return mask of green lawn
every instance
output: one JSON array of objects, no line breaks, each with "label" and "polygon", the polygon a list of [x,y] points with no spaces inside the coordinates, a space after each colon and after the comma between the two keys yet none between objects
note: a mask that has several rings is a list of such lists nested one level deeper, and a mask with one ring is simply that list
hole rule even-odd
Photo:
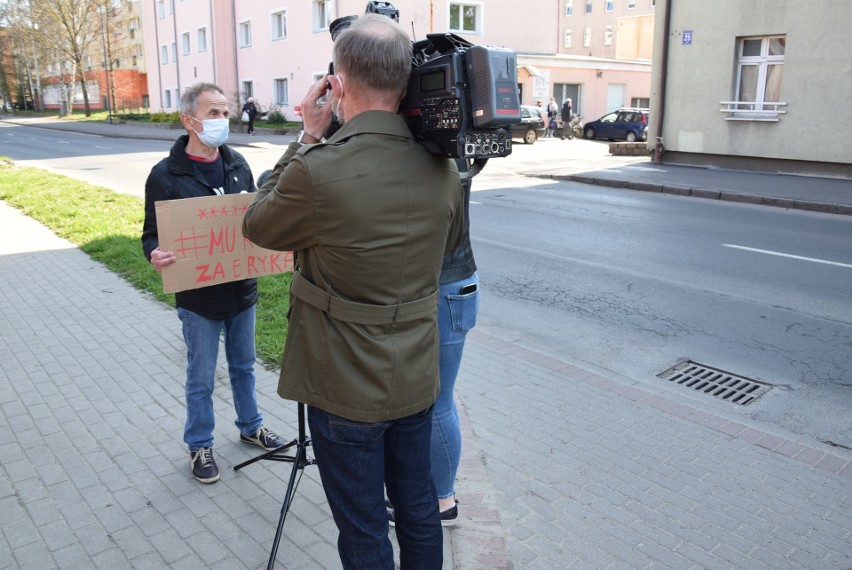
[{"label": "green lawn", "polygon": [[[140,238],[144,215],[144,200],[34,168],[20,168],[4,157],[0,157],[0,199],[53,230],[56,234],[75,244],[83,251],[140,289],[151,293],[162,301],[174,305],[174,295],[163,293],[160,275],[153,269],[142,253]],[[285,316],[288,301],[290,273],[259,278],[259,300],[257,306],[257,350],[260,361],[270,367],[277,367],[280,360],[287,327]]]}]

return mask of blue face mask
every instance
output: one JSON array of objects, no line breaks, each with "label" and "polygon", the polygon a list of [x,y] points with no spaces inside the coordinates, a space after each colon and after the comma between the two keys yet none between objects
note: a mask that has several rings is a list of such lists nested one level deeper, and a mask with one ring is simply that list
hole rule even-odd
[{"label": "blue face mask", "polygon": [[[203,128],[203,132],[195,131],[200,141],[207,146],[211,148],[217,148],[222,145],[228,140],[229,132],[229,121],[225,118],[220,119],[206,119],[201,121]],[[194,117],[190,117],[197,121]]]}]

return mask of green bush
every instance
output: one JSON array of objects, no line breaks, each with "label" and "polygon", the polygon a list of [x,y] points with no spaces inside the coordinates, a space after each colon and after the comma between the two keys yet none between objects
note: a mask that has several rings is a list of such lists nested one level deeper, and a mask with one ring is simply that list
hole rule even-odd
[{"label": "green bush", "polygon": [[150,121],[153,123],[180,123],[180,113],[176,111],[170,113],[162,111],[161,112],[150,114]]},{"label": "green bush", "polygon": [[277,111],[272,111],[267,114],[266,118],[266,122],[270,125],[278,126],[282,125],[286,122],[286,118],[281,112]]}]

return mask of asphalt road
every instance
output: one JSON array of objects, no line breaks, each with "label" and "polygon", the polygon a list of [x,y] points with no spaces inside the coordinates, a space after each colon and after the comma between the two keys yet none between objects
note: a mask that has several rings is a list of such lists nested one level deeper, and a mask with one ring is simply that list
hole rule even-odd
[{"label": "asphalt road", "polygon": [[474,193],[471,222],[483,293],[480,327],[513,334],[517,342],[635,382],[655,384],[662,390],[685,390],[660,380],[657,375],[686,358],[775,386],[766,395],[750,405],[740,407],[696,393],[692,395],[703,403],[750,416],[831,443],[852,447],[852,307],[849,285],[852,274],[852,220],[843,217],[567,183],[544,182],[536,186],[482,190]]}]

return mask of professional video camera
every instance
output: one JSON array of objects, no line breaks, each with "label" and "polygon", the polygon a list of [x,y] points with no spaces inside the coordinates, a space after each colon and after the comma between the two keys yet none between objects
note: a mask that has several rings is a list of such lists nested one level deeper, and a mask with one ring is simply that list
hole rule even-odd
[{"label": "professional video camera", "polygon": [[[412,43],[413,54],[412,67],[407,93],[400,106],[400,110],[416,140],[431,152],[453,158],[477,159],[508,156],[511,152],[511,126],[520,122],[520,107],[517,91],[517,77],[515,51],[504,48],[475,45],[452,33],[435,33]],[[365,13],[378,13],[399,21],[399,11],[389,2],[369,1]],[[359,16],[345,16],[330,23],[330,31],[333,39]]]}]

